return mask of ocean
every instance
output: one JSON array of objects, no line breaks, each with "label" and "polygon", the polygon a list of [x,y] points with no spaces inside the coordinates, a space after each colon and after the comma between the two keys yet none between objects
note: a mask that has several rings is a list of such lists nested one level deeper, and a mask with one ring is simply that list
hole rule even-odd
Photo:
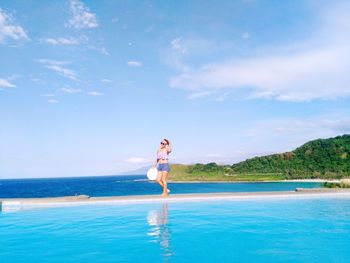
[{"label": "ocean", "polygon": [[[58,178],[22,179],[4,179],[0,180],[0,198],[27,198],[50,197],[83,195],[94,196],[116,196],[139,195],[154,195],[161,194],[162,190],[160,186],[155,182],[147,180],[146,175],[135,175],[133,176],[106,176],[84,177]],[[293,190],[298,187],[311,188],[319,187],[323,184],[315,182],[274,182],[242,183],[228,182],[220,183],[172,183],[170,182],[168,186],[172,194],[193,193],[230,192],[248,192],[271,191],[284,191]]]}]

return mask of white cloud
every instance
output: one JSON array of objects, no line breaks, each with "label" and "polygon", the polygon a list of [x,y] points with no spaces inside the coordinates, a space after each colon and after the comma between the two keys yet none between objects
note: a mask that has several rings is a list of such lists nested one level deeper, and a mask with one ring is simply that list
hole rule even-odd
[{"label": "white cloud", "polygon": [[138,164],[143,164],[151,162],[151,160],[146,158],[140,157],[131,157],[126,160],[127,163]]},{"label": "white cloud", "polygon": [[60,88],[59,91],[66,93],[72,94],[77,93],[83,92],[82,91],[82,89],[71,88],[67,87],[62,87],[64,88]]},{"label": "white cloud", "polygon": [[128,61],[127,64],[128,65],[132,67],[141,67],[142,66],[142,62],[136,61]]},{"label": "white cloud", "polygon": [[47,65],[46,67],[56,72],[60,75],[70,79],[73,80],[77,80],[76,75],[76,74],[73,70],[61,67],[62,66],[52,65]]},{"label": "white cloud", "polygon": [[183,87],[190,90],[209,90],[232,89],[244,89],[248,88],[253,90],[250,95],[251,98],[274,98],[278,100],[291,101],[306,101],[314,99],[333,99],[339,97],[350,95],[350,77],[347,72],[350,68],[350,53],[347,47],[331,47],[326,49],[310,50],[291,55],[273,55],[268,57],[239,60],[218,64],[214,64],[206,65],[195,71],[183,73],[179,76],[171,79],[171,86],[176,87]]},{"label": "white cloud", "polygon": [[12,17],[0,9],[0,43],[4,43],[4,41],[8,38],[15,40],[19,40],[22,39],[27,40],[28,38],[27,34],[24,29],[20,26],[13,23],[13,21]]},{"label": "white cloud", "polygon": [[227,42],[223,41],[217,42],[219,41],[205,39],[200,37],[184,37],[180,36],[171,40],[168,48],[163,52],[162,56],[165,60],[168,65],[173,68],[181,72],[186,72],[191,69],[191,66],[186,63],[186,59],[190,58],[194,61],[193,57],[197,56],[200,58],[211,53],[216,53],[222,51],[229,50],[233,47],[232,43]]},{"label": "white cloud", "polygon": [[59,66],[71,64],[71,61],[60,61],[48,59],[38,59],[37,61],[42,64],[51,65],[59,65]]},{"label": "white cloud", "polygon": [[350,133],[350,124],[349,111],[345,112],[337,112],[306,118],[301,118],[265,119],[257,121],[250,126],[250,128],[242,132],[246,138],[244,139],[246,148],[251,149],[258,148],[264,151],[287,151],[295,148],[310,140],[321,138],[327,138]]},{"label": "white cloud", "polygon": [[209,40],[204,38],[198,37],[181,37],[183,36],[172,39],[170,43],[170,47],[171,51],[177,53],[178,56],[183,57],[191,55],[201,55],[205,53],[215,52],[228,49],[228,48],[232,47],[232,43],[224,42],[226,41],[221,41]]},{"label": "white cloud", "polygon": [[117,17],[115,17],[110,20],[112,21],[110,22],[115,23],[119,22],[119,18]]},{"label": "white cloud", "polygon": [[46,38],[42,39],[42,41],[48,44],[55,45],[78,45],[79,43],[79,41],[77,39],[73,38],[65,38],[62,37],[58,38]]},{"label": "white cloud", "polygon": [[37,83],[45,84],[45,81],[39,78],[34,77],[30,77],[30,80]]},{"label": "white cloud", "polygon": [[346,133],[350,133],[350,118],[348,117],[322,116],[324,117],[320,117],[311,119],[299,120],[297,119],[285,121],[280,120],[279,123],[276,123],[275,130],[278,133],[288,133],[292,134],[297,133],[305,133],[309,134],[313,132],[331,133],[330,136],[332,136]]},{"label": "white cloud", "polygon": [[78,0],[70,0],[70,9],[72,14],[72,18],[68,21],[67,26],[72,27],[78,29],[90,28],[94,28],[98,26],[98,23],[95,14],[90,12],[89,8],[84,5],[84,3]]},{"label": "white cloud", "polygon": [[244,32],[242,35],[242,38],[245,39],[246,39],[250,38],[250,34],[248,32]]},{"label": "white cloud", "polygon": [[89,92],[88,91],[88,95],[95,96],[102,96],[103,94],[99,92],[93,91]]},{"label": "white cloud", "polygon": [[16,86],[8,81],[8,80],[0,78],[0,88],[12,88],[16,87]]},{"label": "white cloud", "polygon": [[[246,98],[255,98],[274,99],[282,101],[309,101],[315,99],[333,99],[350,96],[350,77],[349,73],[350,67],[350,37],[346,33],[350,28],[350,19],[348,15],[350,11],[350,5],[329,13],[328,13],[321,28],[307,41],[302,44],[294,43],[294,45],[272,47],[269,52],[265,49],[264,54],[240,59],[235,58],[231,60],[208,63],[196,68],[186,67],[176,67],[181,72],[176,76],[170,79],[170,86],[185,89],[192,93],[199,94],[209,92],[245,91],[249,94]],[[180,40],[178,39],[172,42],[172,48],[183,52],[187,49],[180,47]],[[259,50],[254,51],[258,54]]]},{"label": "white cloud", "polygon": [[112,81],[108,79],[101,79],[101,82],[107,83],[111,83]]},{"label": "white cloud", "polygon": [[180,37],[173,39],[171,42],[171,47],[172,49],[180,52],[181,53],[186,53],[187,49],[185,46],[184,46],[182,37]]},{"label": "white cloud", "polygon": [[48,101],[47,102],[51,104],[54,104],[60,102],[58,100],[54,99],[48,99]]},{"label": "white cloud", "polygon": [[69,69],[62,66],[71,64],[71,62],[69,61],[59,61],[47,59],[39,59],[38,62],[44,65],[45,65],[45,67],[51,70],[64,77],[77,81],[77,76],[74,70]]},{"label": "white cloud", "polygon": [[188,100],[191,100],[200,98],[207,97],[211,95],[212,95],[213,92],[209,91],[201,91],[193,93],[188,96],[187,97]]},{"label": "white cloud", "polygon": [[110,55],[110,54],[107,49],[108,48],[102,47],[100,50],[102,54],[106,55]]}]

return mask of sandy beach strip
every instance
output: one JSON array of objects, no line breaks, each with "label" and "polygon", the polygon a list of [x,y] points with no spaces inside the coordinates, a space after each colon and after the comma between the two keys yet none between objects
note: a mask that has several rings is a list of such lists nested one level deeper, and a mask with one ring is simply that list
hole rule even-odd
[{"label": "sandy beach strip", "polygon": [[183,181],[179,180],[179,181],[168,180],[169,183],[217,183],[276,183],[295,182],[307,182],[322,183],[329,182],[334,183],[338,183],[341,181],[337,179],[332,180],[328,179],[289,179],[287,180],[268,180],[264,181],[264,180],[259,181],[239,180],[236,181],[232,180],[212,180],[214,181],[206,180],[196,180],[192,181],[186,180],[188,181]]},{"label": "sandy beach strip", "polygon": [[193,202],[200,201],[223,200],[241,201],[246,200],[263,200],[268,199],[279,200],[319,198],[350,198],[350,189],[337,189],[317,188],[311,189],[303,188],[299,188],[294,191],[255,192],[240,192],[218,193],[207,193],[185,194],[173,194],[166,198],[156,195],[117,196],[105,197],[91,197],[83,195],[79,196],[56,197],[50,198],[22,198],[0,199],[2,211],[14,211],[44,207],[58,207],[96,204],[132,204],[143,203],[166,202]]}]

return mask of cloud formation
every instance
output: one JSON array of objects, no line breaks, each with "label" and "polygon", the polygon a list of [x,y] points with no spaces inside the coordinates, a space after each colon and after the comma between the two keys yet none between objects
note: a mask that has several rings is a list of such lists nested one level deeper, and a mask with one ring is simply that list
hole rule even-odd
[{"label": "cloud formation", "polygon": [[129,163],[136,164],[140,164],[149,163],[150,161],[149,159],[141,157],[131,157],[127,159],[126,162]]},{"label": "cloud formation", "polygon": [[66,38],[61,37],[57,38],[46,38],[42,39],[42,41],[48,44],[55,45],[78,45],[79,43],[79,41],[77,39],[73,38]]},{"label": "cloud formation", "polygon": [[22,39],[27,40],[28,38],[27,34],[24,29],[20,26],[14,24],[13,19],[11,16],[0,9],[0,43],[4,43],[7,38],[13,39],[14,40],[18,40]]},{"label": "cloud formation", "polygon": [[99,92],[93,91],[89,92],[88,91],[88,95],[95,96],[102,96],[103,94]]},{"label": "cloud formation", "polygon": [[77,93],[83,92],[82,91],[82,89],[71,88],[67,87],[62,87],[64,88],[60,88],[59,91],[66,93],[72,94]]},{"label": "cloud formation", "polygon": [[142,66],[142,62],[138,61],[128,61],[127,64],[128,66],[135,67],[141,67]]},{"label": "cloud formation", "polygon": [[16,86],[8,81],[8,80],[0,78],[0,88],[12,88],[16,87]]},{"label": "cloud formation", "polygon": [[350,125],[349,110],[341,110],[315,116],[299,118],[297,117],[271,118],[258,120],[252,123],[249,128],[244,130],[245,143],[244,144],[247,149],[251,150],[255,148],[259,148],[265,151],[270,150],[276,151],[277,150],[289,150],[285,147],[290,147],[292,149],[299,146],[307,141],[317,138],[327,138],[350,133]]},{"label": "cloud formation", "polygon": [[55,104],[59,102],[58,100],[54,99],[48,99],[48,101],[47,102],[51,104]]},{"label": "cloud formation", "polygon": [[68,65],[72,63],[69,61],[59,61],[47,59],[39,59],[38,62],[44,65],[45,65],[45,67],[55,72],[60,75],[69,79],[77,81],[77,77],[76,72],[66,67],[63,66]]},{"label": "cloud formation", "polygon": [[183,73],[171,80],[171,86],[176,87],[183,87],[192,91],[235,89],[251,89],[250,98],[272,98],[284,101],[306,101],[314,99],[332,99],[350,95],[350,77],[347,72],[350,68],[350,53],[346,47],[332,47],[327,49],[310,50],[291,55],[275,55],[267,57],[246,59],[224,63],[206,65],[195,71]]},{"label": "cloud formation", "polygon": [[96,16],[94,13],[90,12],[89,8],[84,5],[84,3],[78,0],[70,0],[69,4],[70,6],[70,10],[72,14],[72,18],[68,21],[67,26],[70,27],[78,29],[92,28],[96,28],[98,26],[98,22],[97,21]]},{"label": "cloud formation", "polygon": [[183,40],[182,37],[177,37],[179,38],[176,38],[172,40],[171,41],[171,47],[172,49],[181,53],[186,53],[187,51],[187,49],[183,43],[182,44]]},{"label": "cloud formation", "polygon": [[250,38],[250,34],[248,32],[244,32],[242,35],[242,39],[249,39]]},{"label": "cloud formation", "polygon": [[[274,99],[282,101],[308,101],[316,99],[333,99],[350,96],[350,77],[348,73],[350,69],[350,38],[346,33],[350,28],[350,19],[348,15],[350,11],[350,5],[340,8],[335,8],[337,12],[332,11],[324,14],[324,23],[314,36],[301,44],[297,43],[287,46],[277,46],[261,55],[238,59],[233,59],[209,63],[196,68],[182,67],[180,74],[170,79],[170,86],[187,90],[191,93],[200,94],[207,94],[221,92],[245,90],[248,94],[247,99],[261,98],[266,99]],[[172,47],[183,52],[184,50],[179,47],[179,39],[171,41]],[[198,94],[191,97],[200,97]],[[257,54],[262,53],[257,50]]]}]

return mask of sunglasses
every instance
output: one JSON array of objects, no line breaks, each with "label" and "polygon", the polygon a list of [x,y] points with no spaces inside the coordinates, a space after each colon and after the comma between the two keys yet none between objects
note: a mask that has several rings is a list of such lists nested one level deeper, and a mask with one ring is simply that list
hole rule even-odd
[{"label": "sunglasses", "polygon": [[166,143],[161,142],[161,145],[166,145]]}]

